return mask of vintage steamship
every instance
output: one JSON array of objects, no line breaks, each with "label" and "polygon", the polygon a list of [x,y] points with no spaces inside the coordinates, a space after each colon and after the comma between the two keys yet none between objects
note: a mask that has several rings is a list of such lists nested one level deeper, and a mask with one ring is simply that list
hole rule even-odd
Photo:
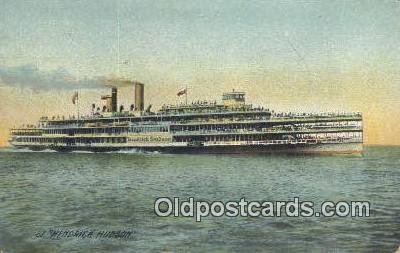
[{"label": "vintage steamship", "polygon": [[[110,95],[101,97],[106,103],[102,110],[93,108],[93,112],[90,116],[65,118],[55,117],[42,117],[36,126],[27,126],[11,129],[10,141],[11,145],[17,148],[27,148],[33,150],[41,150],[48,149],[65,152],[78,150],[98,152],[129,150],[172,153],[272,153],[276,152],[293,153],[361,153],[363,141],[362,117],[361,113],[343,114],[332,113],[324,114],[309,114],[277,113],[267,109],[254,107],[250,104],[245,103],[245,93],[235,91],[224,93],[222,97],[222,103],[210,102],[183,103],[179,105],[166,105],[156,112],[152,112],[150,108],[144,109],[144,84],[134,81],[135,91],[135,103],[126,112],[121,105],[118,111],[117,96],[118,89],[114,86]],[[186,88],[177,95],[181,95],[187,92]]]}]

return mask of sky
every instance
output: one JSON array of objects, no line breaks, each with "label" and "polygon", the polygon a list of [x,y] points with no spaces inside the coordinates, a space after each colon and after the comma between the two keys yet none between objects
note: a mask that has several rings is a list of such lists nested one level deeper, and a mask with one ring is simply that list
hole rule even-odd
[{"label": "sky", "polygon": [[[34,123],[43,115],[71,115],[76,111],[71,102],[71,96],[76,89],[80,91],[82,112],[89,111],[92,102],[98,103],[100,95],[110,93],[101,81],[110,77],[121,77],[145,83],[145,104],[153,104],[155,108],[163,104],[180,102],[176,95],[177,90],[187,85],[189,100],[219,100],[222,92],[233,89],[246,91],[248,102],[270,108],[276,111],[335,112],[361,111],[364,117],[365,143],[370,144],[400,144],[399,113],[400,101],[400,1],[184,1],[75,1],[40,0],[32,1],[1,1],[0,16],[0,145],[6,145],[8,129],[15,125]],[[120,90],[120,102],[127,105],[133,102],[133,90],[128,87]]]}]

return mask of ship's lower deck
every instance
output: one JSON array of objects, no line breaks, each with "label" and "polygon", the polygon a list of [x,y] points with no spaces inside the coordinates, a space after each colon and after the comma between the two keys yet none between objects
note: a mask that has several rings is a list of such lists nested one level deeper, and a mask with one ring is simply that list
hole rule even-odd
[{"label": "ship's lower deck", "polygon": [[268,144],[251,144],[233,145],[229,144],[215,145],[188,145],[142,146],[70,146],[59,146],[37,145],[18,145],[17,148],[27,148],[31,150],[44,150],[48,149],[63,152],[79,151],[102,152],[106,152],[130,150],[140,152],[181,153],[216,154],[236,154],[241,153],[250,154],[277,153],[300,154],[361,154],[363,147],[362,142],[349,142],[345,143],[341,142],[342,143],[286,143],[270,145]]}]

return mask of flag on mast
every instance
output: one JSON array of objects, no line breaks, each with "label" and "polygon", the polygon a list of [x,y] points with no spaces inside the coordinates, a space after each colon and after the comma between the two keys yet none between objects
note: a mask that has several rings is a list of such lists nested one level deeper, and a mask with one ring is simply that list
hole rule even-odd
[{"label": "flag on mast", "polygon": [[179,91],[178,90],[177,96],[181,96],[185,94],[187,94],[187,89],[185,88],[183,89]]},{"label": "flag on mast", "polygon": [[78,98],[78,93],[79,92],[75,91],[72,97],[72,103],[75,105]]}]

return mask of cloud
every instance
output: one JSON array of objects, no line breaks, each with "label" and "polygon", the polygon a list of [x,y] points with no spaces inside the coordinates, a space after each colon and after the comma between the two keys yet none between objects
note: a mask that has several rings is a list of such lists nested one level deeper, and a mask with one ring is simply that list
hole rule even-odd
[{"label": "cloud", "polygon": [[43,71],[32,65],[24,65],[12,67],[0,65],[0,82],[7,86],[19,88],[25,88],[35,90],[49,90],[53,89],[57,90],[61,89],[66,90],[77,89],[81,88],[86,89],[100,88],[104,87],[106,78],[102,77],[88,78],[78,79],[72,75],[66,70],[63,68],[59,68],[55,70],[47,71]]}]

